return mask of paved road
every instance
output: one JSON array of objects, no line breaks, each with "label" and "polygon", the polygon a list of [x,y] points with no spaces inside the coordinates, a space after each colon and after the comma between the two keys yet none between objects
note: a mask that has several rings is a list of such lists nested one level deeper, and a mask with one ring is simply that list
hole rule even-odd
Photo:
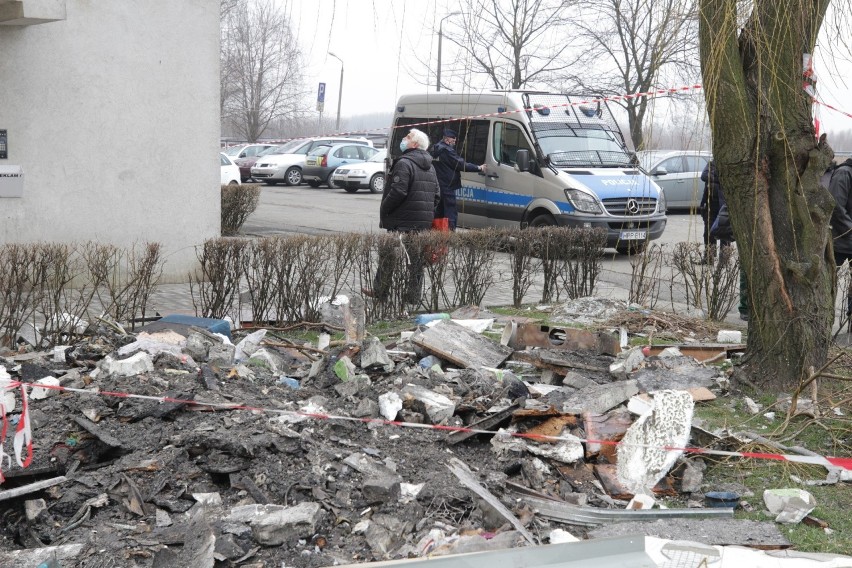
[{"label": "paved road", "polygon": [[[304,185],[293,187],[264,185],[259,206],[242,227],[243,234],[262,236],[293,233],[318,234],[344,232],[375,232],[380,230],[378,226],[378,211],[381,195],[364,190],[351,194],[341,189],[313,188]],[[632,268],[629,257],[617,254],[612,250],[608,250],[599,282],[598,295],[626,300],[629,294]],[[671,214],[664,235],[658,242],[669,244],[686,241],[700,242],[703,225],[701,218],[695,215],[683,214]],[[670,292],[669,273],[664,273],[661,289],[661,299],[657,307],[682,313],[687,313],[687,307],[683,302],[684,293],[682,287]],[[511,304],[511,286],[506,292],[506,286],[498,286],[494,293],[489,293],[488,304]],[[730,321],[737,321],[735,308],[729,316]],[[533,298],[536,292],[535,287],[526,297]]]},{"label": "paved road", "polygon": [[[351,194],[341,189],[330,189],[324,186],[316,189],[303,185],[294,187],[261,185],[262,189],[260,204],[244,225],[242,231],[251,235],[266,235],[286,233],[300,233],[317,234],[331,232],[375,232],[380,230],[378,226],[378,211],[381,195],[364,190]],[[672,214],[669,218],[666,230],[660,242],[672,243],[686,241],[700,241],[703,225],[699,216],[684,214]]]}]

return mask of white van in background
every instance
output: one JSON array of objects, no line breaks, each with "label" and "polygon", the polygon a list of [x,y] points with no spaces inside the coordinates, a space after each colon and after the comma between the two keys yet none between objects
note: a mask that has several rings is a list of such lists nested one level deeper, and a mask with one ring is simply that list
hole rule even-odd
[{"label": "white van in background", "polygon": [[399,143],[411,126],[425,131],[433,144],[440,141],[444,127],[458,131],[456,149],[468,162],[488,165],[485,173],[462,173],[462,187],[457,192],[458,226],[468,228],[494,226],[543,226],[552,225],[607,229],[607,246],[624,253],[641,251],[647,243],[662,236],[666,223],[666,203],[663,191],[640,170],[606,104],[576,104],[587,99],[564,94],[528,91],[492,91],[483,93],[439,93],[402,96],[398,101],[389,142],[389,160],[400,157]]}]

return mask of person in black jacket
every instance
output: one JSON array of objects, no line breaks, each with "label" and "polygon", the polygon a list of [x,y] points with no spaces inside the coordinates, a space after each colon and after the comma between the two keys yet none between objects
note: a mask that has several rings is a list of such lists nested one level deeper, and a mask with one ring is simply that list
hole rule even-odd
[{"label": "person in black jacket", "polygon": [[831,176],[828,189],[834,198],[835,205],[831,218],[831,226],[833,241],[833,247],[836,264],[840,266],[847,260],[852,260],[852,158],[849,158],[835,169]]},{"label": "person in black jacket", "polygon": [[457,133],[453,130],[448,128],[443,131],[443,139],[434,146],[431,152],[434,159],[434,166],[440,187],[441,198],[434,217],[447,217],[450,230],[455,230],[457,222],[456,191],[461,188],[460,172],[485,172],[486,164],[479,165],[467,162],[457,153],[455,148]]},{"label": "person in black jacket", "polygon": [[703,238],[705,246],[707,259],[711,261],[715,256],[715,251],[717,240],[720,242],[720,246],[726,246],[730,244],[731,240],[718,239],[711,234],[711,229],[721,208],[723,202],[721,185],[715,163],[711,160],[703,170],[701,176],[701,180],[705,183],[702,198],[699,206],[699,210],[704,221],[704,229]]},{"label": "person in black jacket", "polygon": [[[408,259],[410,279],[405,295],[406,301],[411,304],[418,304],[421,299],[424,264],[423,251],[417,250],[404,235],[431,229],[434,213],[440,198],[439,185],[430,155],[426,150],[429,145],[428,136],[420,130],[412,129],[400,144],[402,154],[393,164],[383,194],[380,207],[380,227],[390,232],[403,233],[401,241]],[[381,251],[373,289],[362,288],[364,295],[381,299],[386,298],[390,290],[393,260],[396,256],[390,251]]]},{"label": "person in black jacket", "polygon": [[[835,204],[830,221],[833,240],[833,249],[836,266],[840,267],[847,259],[852,264],[852,158],[845,161],[832,172],[828,186],[829,191],[834,198]],[[852,290],[847,290],[847,315],[852,314]]]},{"label": "person in black jacket", "polygon": [[[730,220],[727,203],[720,183],[717,182],[716,188],[719,207],[713,222],[708,232],[714,240],[719,240],[723,246],[729,245],[736,240]],[[747,276],[740,265],[739,274],[739,301],[738,310],[740,319],[744,321],[749,321],[750,317],[750,302]]]}]

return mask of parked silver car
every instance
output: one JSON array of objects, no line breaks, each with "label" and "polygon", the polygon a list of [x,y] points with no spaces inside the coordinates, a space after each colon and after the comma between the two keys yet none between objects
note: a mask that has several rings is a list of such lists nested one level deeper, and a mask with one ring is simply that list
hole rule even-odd
[{"label": "parked silver car", "polygon": [[358,164],[341,166],[335,170],[332,179],[335,185],[343,188],[348,192],[353,193],[362,188],[369,188],[372,193],[383,193],[385,181],[385,161],[387,154],[387,150],[381,150],[366,161]]},{"label": "parked silver car", "polygon": [[702,171],[712,158],[712,154],[705,151],[654,150],[637,152],[637,157],[642,167],[664,191],[668,209],[680,209],[697,210],[703,193],[704,185],[700,178]]},{"label": "parked silver car", "polygon": [[304,139],[290,142],[286,153],[262,154],[251,169],[251,177],[259,180],[268,185],[274,185],[278,183],[284,183],[290,186],[299,185],[302,181],[303,169],[305,165],[305,157],[310,151],[319,146],[343,143],[357,144],[372,147],[372,142],[364,138],[325,137],[321,138]]}]

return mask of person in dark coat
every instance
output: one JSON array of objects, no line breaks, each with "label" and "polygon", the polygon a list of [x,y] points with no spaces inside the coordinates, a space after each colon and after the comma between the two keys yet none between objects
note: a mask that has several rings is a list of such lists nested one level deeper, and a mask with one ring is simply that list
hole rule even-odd
[{"label": "person in dark coat", "polygon": [[831,176],[828,189],[835,201],[835,206],[832,212],[831,221],[831,226],[833,241],[833,247],[836,264],[840,266],[847,260],[852,260],[852,158],[849,158],[835,169]]},{"label": "person in dark coat", "polygon": [[[829,191],[835,200],[835,204],[830,221],[833,240],[833,249],[836,266],[840,267],[847,260],[852,264],[852,158],[845,161],[832,172],[828,186]],[[852,288],[847,292],[847,315],[852,314]]]},{"label": "person in dark coat", "polygon": [[[723,243],[723,245],[728,245],[736,240],[731,223],[726,200],[720,184],[717,184],[719,208],[711,227],[708,232],[713,238]],[[738,310],[740,319],[744,321],[749,321],[750,317],[750,303],[747,277],[741,265],[739,272],[739,299]]]},{"label": "person in dark coat", "polygon": [[721,208],[723,202],[721,185],[715,163],[711,160],[704,169],[701,175],[701,179],[704,183],[704,190],[699,207],[700,212],[704,221],[704,229],[703,238],[708,259],[715,259],[715,248],[718,239],[720,246],[726,246],[730,244],[729,240],[715,238],[711,233],[711,229]]},{"label": "person in dark coat", "polygon": [[[402,233],[401,242],[407,256],[410,278],[405,295],[406,301],[411,304],[418,304],[421,298],[424,264],[423,251],[418,250],[405,235],[431,229],[434,213],[440,198],[439,185],[430,155],[426,150],[429,145],[428,136],[420,130],[412,129],[400,144],[402,154],[393,164],[383,192],[380,208],[380,227],[390,232]],[[364,295],[381,299],[386,298],[390,291],[393,261],[396,257],[392,251],[381,251],[373,289],[362,288]]]},{"label": "person in dark coat", "polygon": [[443,139],[435,145],[431,152],[434,161],[434,165],[440,187],[441,198],[434,217],[447,217],[450,230],[455,230],[457,222],[458,213],[456,203],[456,190],[461,188],[460,172],[484,172],[486,168],[485,164],[479,165],[467,162],[457,153],[455,148],[457,133],[453,130],[448,128],[443,131]]}]

